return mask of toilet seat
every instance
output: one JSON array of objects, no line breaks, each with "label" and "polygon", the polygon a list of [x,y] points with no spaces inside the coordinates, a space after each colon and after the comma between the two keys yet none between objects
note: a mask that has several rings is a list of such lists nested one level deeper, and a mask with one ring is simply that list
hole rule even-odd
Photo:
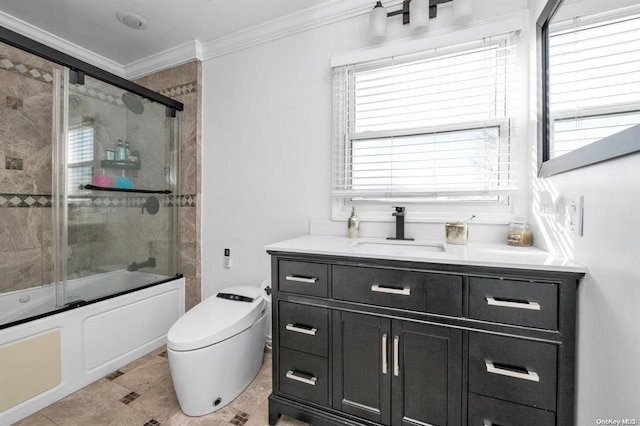
[{"label": "toilet seat", "polygon": [[176,321],[167,334],[167,347],[174,351],[188,351],[200,349],[217,343],[232,337],[249,328],[262,317],[265,311],[265,302],[260,288],[247,286],[225,288],[219,293],[230,293],[253,298],[253,302],[247,302],[224,299],[213,296],[209,297],[190,310]]}]

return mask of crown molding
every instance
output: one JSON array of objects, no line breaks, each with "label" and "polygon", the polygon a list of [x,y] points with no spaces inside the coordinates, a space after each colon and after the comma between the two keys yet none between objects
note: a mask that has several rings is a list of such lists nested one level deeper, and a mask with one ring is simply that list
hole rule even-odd
[{"label": "crown molding", "polygon": [[[369,13],[375,3],[373,0],[334,0],[329,2],[269,21],[259,25],[222,37],[202,43],[202,60],[208,60],[293,35]],[[393,7],[401,4],[402,0],[390,0],[384,2],[385,7]]]},{"label": "crown molding", "polygon": [[[372,0],[333,0],[326,3],[269,21],[262,24],[205,42],[194,40],[125,65],[126,74],[127,78],[133,79],[196,59],[203,61],[215,58],[292,35],[368,13],[372,7]],[[385,2],[385,7],[393,7],[401,4],[403,0],[390,0]]]},{"label": "crown molding", "polygon": [[197,59],[202,61],[202,48],[201,43],[197,40],[193,40],[177,46],[132,62],[125,65],[126,75],[127,79],[135,79],[158,71],[176,66]]},{"label": "crown molding", "polygon": [[[369,13],[375,3],[374,0],[333,0],[292,14],[286,15],[264,23],[232,34],[204,42],[193,40],[163,51],[123,65],[88,50],[5,13],[0,10],[0,25],[67,54],[117,75],[130,79],[134,79],[197,59],[203,61],[226,55],[293,35]],[[384,7],[393,8],[402,4],[402,0],[383,0]]]},{"label": "crown molding", "polygon": [[97,54],[91,51],[41,29],[17,18],[0,11],[0,25],[10,30],[57,50],[116,75],[123,77],[125,76],[125,69],[123,65]]}]

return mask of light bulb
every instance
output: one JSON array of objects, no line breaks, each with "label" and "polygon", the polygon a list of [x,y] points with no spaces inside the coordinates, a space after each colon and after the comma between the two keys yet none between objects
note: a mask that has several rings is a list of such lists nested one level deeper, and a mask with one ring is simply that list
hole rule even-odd
[{"label": "light bulb", "polygon": [[370,19],[369,27],[370,37],[371,42],[375,43],[379,43],[385,40],[386,38],[387,13],[386,8],[382,6],[382,2],[378,1],[375,6],[370,13],[369,17]]},{"label": "light bulb", "polygon": [[413,0],[409,3],[410,7],[410,31],[414,34],[421,33],[427,30],[429,19],[429,0]]},{"label": "light bulb", "polygon": [[468,21],[472,19],[474,6],[473,0],[453,0],[453,15],[455,20],[464,21]]}]

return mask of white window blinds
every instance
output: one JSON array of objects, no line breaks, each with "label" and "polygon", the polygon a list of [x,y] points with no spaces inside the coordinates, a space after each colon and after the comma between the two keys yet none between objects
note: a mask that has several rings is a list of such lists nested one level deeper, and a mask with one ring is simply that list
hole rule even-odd
[{"label": "white window blinds", "polygon": [[75,193],[86,184],[91,183],[92,179],[92,163],[94,159],[94,125],[92,120],[87,120],[76,126],[70,127],[68,134],[67,157],[68,168],[67,179],[67,188],[70,193]]},{"label": "white window blinds", "polygon": [[549,47],[549,77],[550,111],[552,123],[550,157],[554,158],[624,130],[640,123],[640,6],[596,15],[578,17],[554,23],[550,28]]},{"label": "white window blinds", "polygon": [[355,200],[408,198],[430,200],[493,200],[516,189],[518,157],[514,132],[517,113],[515,33],[486,39],[472,43],[391,58],[385,60],[337,67],[333,69],[333,106],[334,118],[333,141],[333,196]]}]

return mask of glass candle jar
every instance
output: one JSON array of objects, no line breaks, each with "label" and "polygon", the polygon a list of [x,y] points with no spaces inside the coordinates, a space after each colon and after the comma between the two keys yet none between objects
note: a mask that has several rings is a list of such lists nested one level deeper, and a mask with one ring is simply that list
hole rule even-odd
[{"label": "glass candle jar", "polygon": [[507,235],[507,244],[515,246],[531,246],[532,240],[532,234],[527,223],[523,219],[519,218],[514,218],[509,224]]}]

